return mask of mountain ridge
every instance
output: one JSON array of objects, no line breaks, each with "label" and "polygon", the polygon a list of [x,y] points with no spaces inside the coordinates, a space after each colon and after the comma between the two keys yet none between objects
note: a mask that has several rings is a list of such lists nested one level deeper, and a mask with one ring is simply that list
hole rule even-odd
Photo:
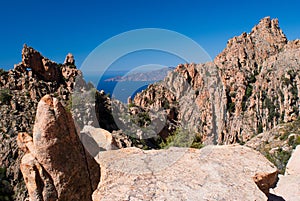
[{"label": "mountain ridge", "polygon": [[[181,119],[182,122],[188,122],[192,119],[192,126],[195,132],[201,133],[203,142],[210,144],[228,144],[247,141],[253,136],[257,134],[270,129],[281,122],[288,122],[294,120],[299,114],[299,78],[296,76],[300,70],[300,61],[296,58],[300,57],[299,40],[288,41],[279,26],[277,19],[271,19],[267,16],[258,23],[249,34],[243,33],[239,36],[233,38],[228,41],[227,46],[212,62],[204,64],[181,64],[177,66],[174,72],[167,76],[162,83],[152,85],[134,98],[134,103],[138,106],[145,109],[161,107],[163,105],[167,104],[174,108],[178,113],[174,119]],[[199,111],[195,113],[191,112],[185,117],[186,109],[192,106],[188,103],[195,103],[195,108]],[[179,108],[173,107],[172,103],[184,100]],[[183,93],[190,92],[189,97]],[[166,94],[163,96],[158,94]]]}]

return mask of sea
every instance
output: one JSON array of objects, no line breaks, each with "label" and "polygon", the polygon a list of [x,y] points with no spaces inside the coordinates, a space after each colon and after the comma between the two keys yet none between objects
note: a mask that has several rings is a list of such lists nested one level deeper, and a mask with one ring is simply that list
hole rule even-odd
[{"label": "sea", "polygon": [[133,99],[135,95],[145,89],[151,84],[155,82],[156,81],[105,81],[108,79],[113,78],[118,76],[122,76],[127,72],[119,71],[115,71],[111,72],[107,72],[100,77],[96,75],[90,75],[84,76],[84,79],[88,82],[92,82],[94,86],[96,86],[97,90],[101,91],[102,90],[112,98],[117,99],[124,103],[127,103],[129,97]]}]

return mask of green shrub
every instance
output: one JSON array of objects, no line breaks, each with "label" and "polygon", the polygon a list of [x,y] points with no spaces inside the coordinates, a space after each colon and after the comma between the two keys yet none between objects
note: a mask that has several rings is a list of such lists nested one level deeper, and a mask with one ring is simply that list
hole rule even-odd
[{"label": "green shrub", "polygon": [[182,128],[179,128],[173,132],[166,140],[161,142],[160,145],[160,147],[164,149],[164,148],[175,147],[186,147],[197,148],[201,148],[204,146],[201,141],[201,136],[192,134],[191,132]]},{"label": "green shrub", "polygon": [[9,89],[1,89],[0,92],[0,100],[2,103],[6,103],[7,104],[12,98],[12,96]]},{"label": "green shrub", "polygon": [[6,176],[6,168],[4,167],[0,167],[0,200],[6,201],[10,201],[13,199],[11,198],[13,193],[12,188],[9,182],[7,177]]},{"label": "green shrub", "polygon": [[252,85],[248,85],[246,89],[246,95],[245,93],[246,99],[250,98],[250,97],[252,94],[253,90],[253,86]]},{"label": "green shrub", "polygon": [[296,137],[296,138],[293,136],[291,136],[288,141],[288,143],[291,147],[292,146],[293,149],[295,149],[297,145],[300,145],[300,136]]},{"label": "green shrub", "polygon": [[290,157],[291,157],[291,152],[289,151],[285,151],[281,149],[283,148],[279,148],[278,150],[273,153],[275,154],[269,154],[271,153],[267,152],[264,154],[267,159],[271,162],[277,167],[280,174],[284,174],[286,166]]},{"label": "green shrub", "polygon": [[234,113],[235,111],[235,103],[234,102],[230,102],[229,104],[228,102],[228,109],[226,109],[230,112],[228,113]]},{"label": "green shrub", "polygon": [[263,127],[261,123],[259,123],[257,127],[257,134],[264,132],[263,131]]},{"label": "green shrub", "polygon": [[72,68],[76,69],[76,65],[72,64],[67,65],[70,67],[68,68]]},{"label": "green shrub", "polygon": [[280,117],[280,113],[277,111],[275,110],[277,109],[273,102],[272,101],[272,100],[267,97],[266,97],[264,101],[265,108],[267,108],[269,112],[268,121],[271,122],[272,122],[274,117],[276,117],[278,119]]},{"label": "green shrub", "polygon": [[137,106],[133,103],[129,103],[128,106],[128,108],[135,107]]},{"label": "green shrub", "polygon": [[143,127],[147,126],[151,124],[151,119],[148,113],[146,112],[141,112],[136,116],[137,117],[132,119],[134,123],[138,125],[139,127]]},{"label": "green shrub", "polygon": [[7,72],[3,69],[0,69],[0,76],[6,73]]},{"label": "green shrub", "polygon": [[66,111],[71,112],[72,110],[72,96],[70,96],[69,100],[67,102],[65,107]]},{"label": "green shrub", "polygon": [[297,98],[298,96],[298,90],[296,85],[292,85],[291,92],[293,96],[293,97]]},{"label": "green shrub", "polygon": [[249,79],[249,83],[255,83],[256,81],[256,75],[255,74],[251,74],[250,78]]},{"label": "green shrub", "polygon": [[166,99],[163,104],[163,108],[166,109],[170,109],[170,105],[168,101]]}]

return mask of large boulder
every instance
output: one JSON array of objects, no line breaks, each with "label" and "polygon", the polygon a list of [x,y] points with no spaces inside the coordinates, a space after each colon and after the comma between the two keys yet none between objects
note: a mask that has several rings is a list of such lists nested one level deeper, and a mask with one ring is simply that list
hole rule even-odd
[{"label": "large boulder", "polygon": [[117,149],[117,145],[111,133],[101,128],[96,128],[92,126],[84,126],[80,133],[80,137],[81,141],[90,154],[94,157],[95,156],[101,151],[103,151]]},{"label": "large boulder", "polygon": [[20,167],[28,190],[31,201],[48,201],[57,200],[61,201],[70,200],[87,201],[91,200],[92,191],[96,188],[100,178],[100,167],[84,148],[77,134],[73,120],[70,113],[66,111],[58,100],[46,94],[39,102],[34,126],[33,137],[25,133],[19,133],[18,138],[18,145],[26,153],[22,160]]},{"label": "large boulder", "polygon": [[[265,195],[259,188],[263,187],[267,190],[276,183],[277,175],[277,169],[266,159],[258,152],[246,147],[228,145],[230,146],[207,146],[202,149],[172,148],[165,150],[153,150],[145,151],[135,148],[128,148],[117,150],[101,152],[96,158],[101,165],[101,181],[93,196],[93,201],[146,200],[188,200],[192,201],[207,200],[267,200],[268,190]],[[254,182],[260,180],[259,187]]]}]

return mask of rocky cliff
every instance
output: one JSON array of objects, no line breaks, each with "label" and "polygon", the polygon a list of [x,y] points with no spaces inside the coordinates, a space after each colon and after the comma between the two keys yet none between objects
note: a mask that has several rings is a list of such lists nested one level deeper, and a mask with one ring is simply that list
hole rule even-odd
[{"label": "rocky cliff", "polygon": [[47,59],[33,49],[25,45],[22,51],[22,63],[15,65],[14,69],[7,71],[2,71],[0,78],[1,97],[0,99],[1,105],[0,110],[0,134],[1,147],[0,150],[0,166],[5,170],[7,178],[11,186],[11,193],[14,200],[25,200],[27,193],[19,167],[20,162],[23,152],[19,151],[17,145],[16,140],[18,132],[25,132],[32,133],[38,101],[46,94],[51,94],[59,99],[66,105],[69,99],[76,76],[82,73],[73,66],[66,64],[59,65]]},{"label": "rocky cliff", "polygon": [[294,121],[299,115],[299,102],[300,82],[299,74],[300,66],[300,40],[288,41],[279,26],[278,20],[267,17],[261,20],[258,25],[254,27],[250,33],[244,33],[228,41],[227,46],[212,62],[204,64],[184,64],[177,66],[174,72],[170,73],[162,83],[158,83],[150,86],[134,98],[134,104],[146,110],[167,106],[166,111],[168,115],[169,122],[176,122],[176,126],[180,127],[188,125],[193,128],[193,132],[201,134],[201,143],[208,144],[219,144],[244,143],[255,135],[269,130],[280,123]]},{"label": "rocky cliff", "polygon": [[[76,69],[74,58],[71,54],[67,55],[66,60],[64,64],[58,64],[44,57],[38,52],[32,48],[25,45],[22,51],[22,63],[15,65],[14,69],[7,71],[0,70],[0,107],[0,159],[1,177],[5,182],[3,189],[8,199],[24,201],[28,195],[19,166],[24,152],[18,149],[17,142],[17,138],[18,132],[26,132],[32,135],[33,131],[33,127],[36,115],[37,106],[41,98],[47,94],[57,98],[68,110],[76,109],[74,103],[76,100],[76,95],[72,96],[74,85],[76,79],[77,89],[81,92],[91,91],[93,87],[82,79],[82,74],[80,70]],[[97,114],[81,114],[86,111],[75,110],[72,115],[76,118],[79,127],[85,124],[99,124],[106,129],[111,130],[114,125],[110,120],[109,101],[108,97],[103,93],[95,92],[96,96],[94,100],[93,106],[97,108]],[[95,116],[102,120],[98,122]]]}]

